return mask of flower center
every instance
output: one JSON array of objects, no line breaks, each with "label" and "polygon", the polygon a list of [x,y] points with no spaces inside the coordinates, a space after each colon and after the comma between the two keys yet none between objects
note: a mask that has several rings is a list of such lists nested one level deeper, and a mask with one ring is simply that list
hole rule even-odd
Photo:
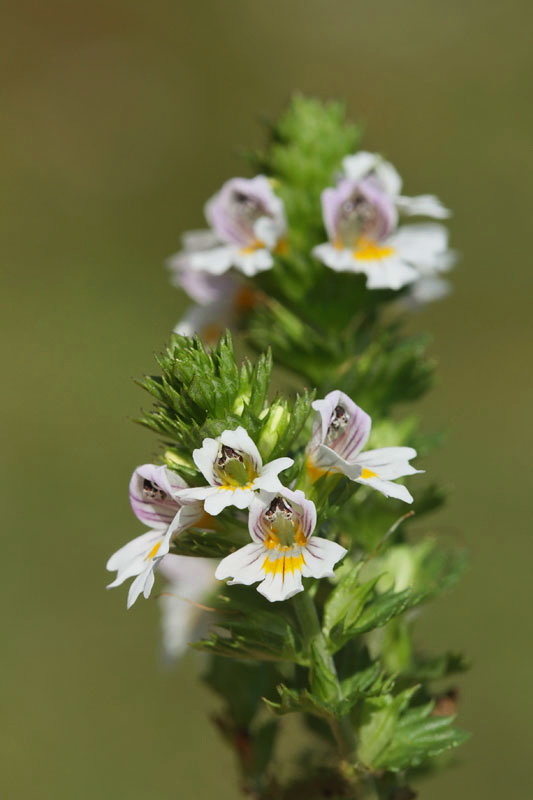
[{"label": "flower center", "polygon": [[355,188],[350,197],[342,203],[337,220],[337,237],[345,247],[353,247],[357,240],[362,236],[372,234],[379,226],[379,215],[378,211],[359,188]]},{"label": "flower center", "polygon": [[250,456],[223,444],[220,449],[215,463],[214,470],[217,477],[221,482],[222,486],[232,488],[247,487],[252,483],[258,475],[253,462]]},{"label": "flower center", "polygon": [[277,496],[272,501],[264,513],[264,518],[267,524],[268,531],[265,544],[269,549],[286,550],[292,548],[295,544],[303,546],[306,542],[306,537],[302,530],[299,518],[284,498]]},{"label": "flower center", "polygon": [[147,479],[143,479],[143,485],[142,494],[144,499],[149,500],[156,500],[160,502],[166,500],[167,494],[155,484],[151,481]]},{"label": "flower center", "polygon": [[333,443],[342,433],[349,421],[350,416],[346,410],[342,405],[337,405],[332,414],[326,437],[326,443],[329,445]]},{"label": "flower center", "polygon": [[264,243],[258,240],[254,233],[254,228],[255,224],[260,218],[272,216],[261,200],[242,191],[236,190],[231,193],[229,200],[228,209],[230,216],[242,232],[243,238],[242,244],[244,245],[241,251],[244,254],[251,254],[256,250],[264,247]]}]

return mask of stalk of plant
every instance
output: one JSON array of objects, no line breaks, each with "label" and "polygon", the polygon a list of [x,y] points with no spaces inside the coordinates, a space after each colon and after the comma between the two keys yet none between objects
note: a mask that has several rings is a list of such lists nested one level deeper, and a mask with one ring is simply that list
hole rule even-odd
[{"label": "stalk of plant", "polygon": [[[183,655],[187,644],[207,655],[202,677],[220,699],[216,725],[235,754],[242,794],[261,800],[373,797],[388,800],[415,797],[412,780],[443,765],[467,735],[455,726],[453,703],[442,704],[435,686],[466,667],[458,654],[427,655],[413,645],[413,628],[420,608],[455,583],[465,567],[465,553],[411,530],[411,523],[438,509],[445,493],[424,474],[424,456],[439,438],[420,433],[417,416],[405,413],[406,404],[416,401],[432,386],[433,364],[425,355],[427,337],[406,337],[402,327],[414,307],[448,293],[444,275],[455,261],[442,220],[450,214],[434,195],[405,196],[397,169],[378,155],[359,149],[360,129],[346,121],[343,107],[297,96],[271,132],[267,149],[248,155],[248,177],[230,177],[205,205],[208,228],[183,235],[183,248],[167,262],[173,283],[186,291],[195,303],[177,325],[155,375],[140,381],[154,403],[139,421],[157,434],[161,442],[159,462],[136,468],[129,487],[133,512],[150,529],[115,552],[106,566],[117,574],[112,587],[132,578],[127,605],[151,594],[158,575],[167,581],[160,592],[165,655],[169,660]],[[289,762],[278,740],[287,714],[297,714],[302,730],[300,754]],[[282,368],[286,392],[272,375],[273,366]]]}]

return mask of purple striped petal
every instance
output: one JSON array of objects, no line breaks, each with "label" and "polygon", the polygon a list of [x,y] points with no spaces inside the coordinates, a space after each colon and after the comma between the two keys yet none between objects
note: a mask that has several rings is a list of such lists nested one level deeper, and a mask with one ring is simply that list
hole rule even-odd
[{"label": "purple striped petal", "polygon": [[369,178],[357,181],[344,178],[334,188],[330,187],[324,190],[321,197],[324,226],[331,242],[337,243],[351,249],[361,237],[377,240],[383,240],[397,227],[398,215],[393,201],[374,178]]},{"label": "purple striped petal", "polygon": [[139,520],[153,529],[162,529],[167,527],[173,520],[181,505],[177,497],[182,489],[186,488],[186,484],[180,477],[163,466],[145,464],[135,470],[130,481],[129,490],[130,503],[133,511]]},{"label": "purple striped petal", "polygon": [[367,442],[371,428],[371,417],[352,401],[352,398],[337,390],[328,394],[325,398],[313,402],[312,406],[319,414],[315,421],[311,438],[308,448],[308,456],[320,467],[320,445],[325,445],[343,459],[348,462],[352,462]]},{"label": "purple striped petal", "polygon": [[206,218],[222,242],[246,247],[256,243],[255,225],[261,217],[272,218],[281,236],[285,228],[285,220],[282,201],[275,195],[268,179],[260,175],[252,179],[234,178],[226,182],[219,191],[208,202],[205,210]]}]

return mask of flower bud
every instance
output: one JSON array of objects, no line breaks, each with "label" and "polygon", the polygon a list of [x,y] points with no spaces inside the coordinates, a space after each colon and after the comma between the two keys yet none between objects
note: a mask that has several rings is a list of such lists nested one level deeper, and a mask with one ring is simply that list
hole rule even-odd
[{"label": "flower bud", "polygon": [[258,440],[258,447],[264,458],[268,458],[274,449],[279,439],[285,432],[290,421],[290,413],[284,400],[276,400],[270,407],[263,412],[266,420]]}]

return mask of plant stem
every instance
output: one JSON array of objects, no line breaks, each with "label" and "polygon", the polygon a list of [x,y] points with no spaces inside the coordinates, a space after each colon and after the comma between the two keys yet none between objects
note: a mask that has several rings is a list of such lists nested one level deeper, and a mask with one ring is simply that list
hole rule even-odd
[{"label": "plant stem", "polygon": [[[309,593],[305,591],[299,593],[293,597],[294,607],[310,659],[310,682],[312,690],[323,700],[336,702],[342,699],[342,694],[333,657],[328,650],[326,640],[322,631],[315,604]],[[342,759],[352,765],[354,760],[355,740],[352,726],[348,717],[339,715],[328,719],[333,734],[337,742]]]}]

